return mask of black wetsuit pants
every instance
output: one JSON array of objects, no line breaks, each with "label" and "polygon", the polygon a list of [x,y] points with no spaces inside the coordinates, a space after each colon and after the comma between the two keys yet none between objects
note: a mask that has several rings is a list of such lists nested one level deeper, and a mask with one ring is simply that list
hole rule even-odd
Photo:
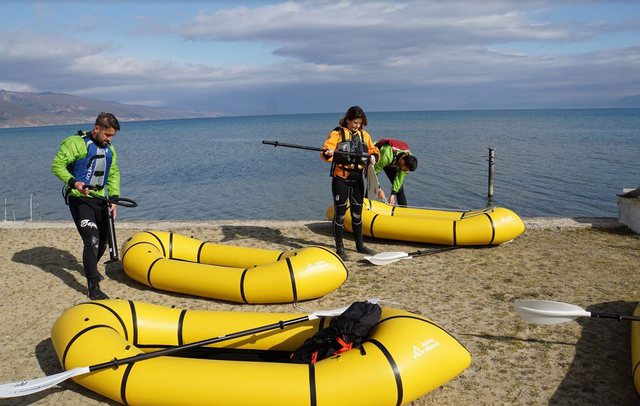
[{"label": "black wetsuit pants", "polygon": [[82,258],[85,275],[88,280],[92,279],[99,280],[100,276],[98,272],[98,262],[106,250],[106,246],[108,239],[108,217],[106,212],[105,203],[94,198],[68,197],[70,211],[84,245]]},{"label": "black wetsuit pants", "polygon": [[[396,195],[396,204],[399,206],[407,206],[407,202],[404,190],[404,186],[402,186]],[[398,168],[390,166],[383,167],[384,171],[392,184],[397,174]]]},{"label": "black wetsuit pants", "polygon": [[349,180],[335,176],[332,181],[332,189],[334,209],[333,228],[334,237],[336,241],[336,246],[342,246],[342,229],[347,208],[347,202],[349,202],[352,221],[352,228],[357,243],[361,243],[362,239],[362,207],[364,195],[364,183],[361,174],[355,174]]}]

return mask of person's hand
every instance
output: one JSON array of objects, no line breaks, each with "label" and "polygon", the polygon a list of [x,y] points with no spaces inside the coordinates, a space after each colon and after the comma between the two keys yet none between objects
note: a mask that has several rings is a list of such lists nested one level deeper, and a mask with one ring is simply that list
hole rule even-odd
[{"label": "person's hand", "polygon": [[113,220],[115,220],[117,215],[117,208],[118,206],[114,204],[109,204],[109,210],[111,214],[111,218],[112,216]]},{"label": "person's hand", "polygon": [[325,149],[323,152],[325,156],[332,157],[334,154],[334,149]]},{"label": "person's hand", "polygon": [[395,205],[395,195],[392,194],[389,199],[389,204],[393,206]]},{"label": "person's hand", "polygon": [[86,185],[84,183],[80,181],[76,181],[74,185],[75,189],[77,190],[84,195],[89,195],[89,188],[84,186]]},{"label": "person's hand", "polygon": [[381,188],[379,188],[377,192],[377,197],[383,200],[386,200],[386,197],[383,189]]},{"label": "person's hand", "polygon": [[375,155],[370,155],[369,160],[369,161],[371,165],[375,165],[376,163],[376,159]]}]

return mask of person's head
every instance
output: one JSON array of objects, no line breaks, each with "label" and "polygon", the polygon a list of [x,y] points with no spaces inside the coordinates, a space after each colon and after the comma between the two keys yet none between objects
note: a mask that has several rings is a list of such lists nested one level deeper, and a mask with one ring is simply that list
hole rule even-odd
[{"label": "person's head", "polygon": [[398,165],[401,170],[406,172],[407,171],[414,171],[417,167],[418,161],[416,157],[412,155],[408,154],[403,154],[398,160]]},{"label": "person's head", "polygon": [[119,121],[117,119],[114,115],[110,113],[106,113],[102,112],[97,116],[92,134],[95,142],[102,147],[107,146],[111,141],[115,135],[120,129]]},{"label": "person's head", "polygon": [[353,106],[348,109],[343,118],[339,122],[340,126],[347,128],[351,131],[356,131],[361,129],[367,126],[368,124],[366,116],[362,108],[358,106]]}]

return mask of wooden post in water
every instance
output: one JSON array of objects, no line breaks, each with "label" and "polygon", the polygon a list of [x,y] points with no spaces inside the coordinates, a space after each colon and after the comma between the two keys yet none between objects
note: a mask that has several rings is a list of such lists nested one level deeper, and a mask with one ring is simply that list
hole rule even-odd
[{"label": "wooden post in water", "polygon": [[489,162],[488,167],[488,193],[487,197],[488,201],[488,207],[493,207],[494,183],[494,175],[495,159],[494,148],[488,147],[489,152],[488,161]]}]

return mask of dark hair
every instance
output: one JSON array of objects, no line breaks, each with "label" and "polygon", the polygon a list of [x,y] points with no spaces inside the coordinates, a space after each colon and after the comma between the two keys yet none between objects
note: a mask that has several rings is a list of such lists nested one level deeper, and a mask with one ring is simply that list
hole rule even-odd
[{"label": "dark hair", "polygon": [[120,127],[118,119],[114,115],[110,113],[101,112],[96,119],[95,125],[100,127],[104,129],[111,128],[115,129],[116,131],[120,131]]},{"label": "dark hair", "polygon": [[409,170],[409,171],[413,171],[417,168],[418,162],[418,161],[416,157],[412,155],[406,154],[401,157],[402,160],[405,167],[406,166]]},{"label": "dark hair", "polygon": [[343,127],[347,127],[347,121],[352,121],[356,119],[362,119],[362,128],[366,127],[368,124],[367,118],[362,108],[358,106],[353,106],[348,109],[343,118],[339,121],[339,125]]}]

